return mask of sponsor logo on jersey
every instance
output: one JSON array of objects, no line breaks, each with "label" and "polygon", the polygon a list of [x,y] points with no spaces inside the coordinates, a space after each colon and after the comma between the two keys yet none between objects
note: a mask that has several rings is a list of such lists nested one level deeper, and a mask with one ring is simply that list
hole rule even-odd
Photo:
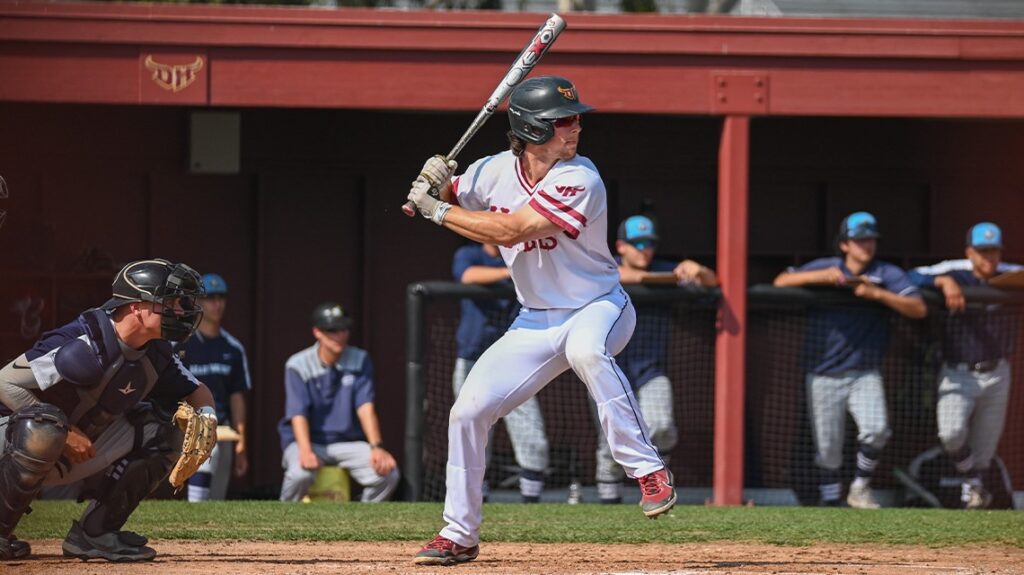
[{"label": "sponsor logo on jersey", "polygon": [[556,191],[565,197],[573,197],[580,193],[585,191],[585,186],[563,186],[555,185]]}]

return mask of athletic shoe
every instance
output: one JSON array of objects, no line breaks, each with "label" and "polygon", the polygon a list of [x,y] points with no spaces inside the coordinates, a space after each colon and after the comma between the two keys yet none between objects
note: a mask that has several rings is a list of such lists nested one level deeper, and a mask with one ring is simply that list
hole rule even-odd
[{"label": "athletic shoe", "polygon": [[144,545],[133,545],[128,543],[146,540],[143,536],[130,532],[109,532],[95,537],[87,535],[77,520],[73,522],[72,526],[62,546],[64,556],[75,557],[85,560],[90,559],[103,559],[115,562],[128,562],[149,561],[155,558],[156,554],[155,550]]},{"label": "athletic shoe", "polygon": [[879,509],[880,505],[869,487],[860,487],[851,485],[847,498],[847,502],[850,507],[862,509]]},{"label": "athletic shoe", "polygon": [[438,535],[418,552],[414,559],[414,564],[423,565],[452,565],[473,560],[479,555],[479,545],[464,547],[457,544],[453,541],[442,536]]},{"label": "athletic shoe", "polygon": [[638,478],[642,494],[640,505],[645,515],[651,519],[669,511],[674,505],[677,499],[676,493],[672,484],[672,478],[670,472],[663,468],[645,476]]},{"label": "athletic shoe", "polygon": [[0,560],[11,560],[23,558],[29,555],[31,551],[29,543],[18,539],[12,534],[5,538],[0,538]]},{"label": "athletic shoe", "polygon": [[981,485],[977,485],[965,484],[962,497],[964,508],[969,510],[986,509],[991,503],[993,498],[992,494]]}]

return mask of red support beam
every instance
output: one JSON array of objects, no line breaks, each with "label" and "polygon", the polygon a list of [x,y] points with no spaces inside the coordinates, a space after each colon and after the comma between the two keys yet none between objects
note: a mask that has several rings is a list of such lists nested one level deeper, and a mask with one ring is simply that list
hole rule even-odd
[{"label": "red support beam", "polygon": [[717,267],[721,283],[722,299],[719,315],[716,345],[715,376],[714,505],[741,505],[743,489],[745,365],[748,233],[749,132],[750,116],[728,116],[724,119],[719,154],[718,222]]}]

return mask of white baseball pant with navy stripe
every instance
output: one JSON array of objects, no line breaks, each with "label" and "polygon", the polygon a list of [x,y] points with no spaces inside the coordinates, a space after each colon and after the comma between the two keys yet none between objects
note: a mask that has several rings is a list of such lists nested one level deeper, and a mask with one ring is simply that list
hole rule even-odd
[{"label": "white baseball pant with navy stripe", "polygon": [[462,546],[478,545],[488,430],[501,418],[533,396],[558,375],[570,368],[583,380],[596,403],[600,420],[615,459],[631,477],[643,476],[662,469],[664,465],[650,441],[648,429],[626,378],[613,359],[628,343],[636,324],[636,312],[620,285],[609,293],[577,309],[523,309],[507,333],[483,353],[472,370],[451,411],[449,419],[449,448],[446,478],[447,492],[443,517],[447,523],[440,534]]}]

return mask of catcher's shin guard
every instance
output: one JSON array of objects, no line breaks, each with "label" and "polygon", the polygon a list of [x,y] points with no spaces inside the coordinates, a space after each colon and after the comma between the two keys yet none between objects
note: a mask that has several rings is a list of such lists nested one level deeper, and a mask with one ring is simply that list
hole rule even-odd
[{"label": "catcher's shin guard", "polygon": [[83,513],[80,522],[85,533],[91,537],[119,531],[142,500],[152,492],[168,474],[178,456],[178,450],[174,445],[175,439],[180,442],[180,434],[171,422],[164,420],[154,410],[143,408],[132,414],[129,418],[136,430],[135,448],[127,455],[113,464],[97,481],[88,481],[79,499],[95,498]]},{"label": "catcher's shin guard", "polygon": [[0,538],[8,539],[23,514],[28,511],[31,503],[41,489],[43,481],[60,457],[66,444],[68,429],[66,416],[54,405],[41,403],[19,409],[10,416],[6,429],[6,445],[0,460]]}]

